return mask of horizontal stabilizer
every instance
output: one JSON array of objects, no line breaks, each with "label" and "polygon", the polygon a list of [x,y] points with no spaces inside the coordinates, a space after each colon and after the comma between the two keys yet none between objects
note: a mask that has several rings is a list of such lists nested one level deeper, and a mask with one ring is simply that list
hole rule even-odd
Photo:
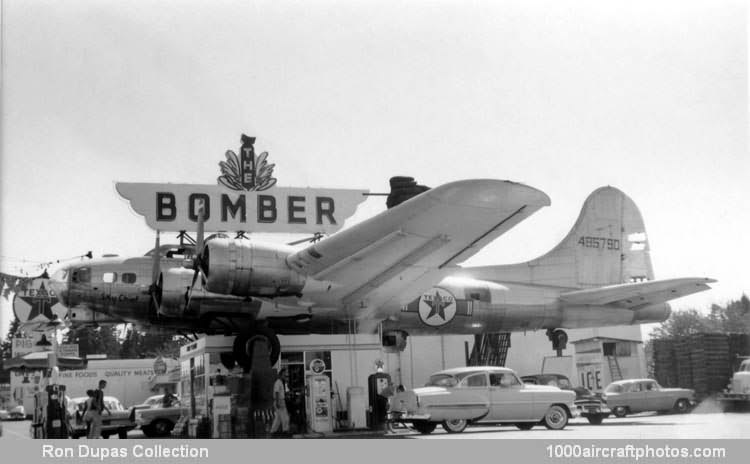
[{"label": "horizontal stabilizer", "polygon": [[589,305],[596,306],[611,305],[631,309],[638,309],[645,306],[657,304],[709,289],[708,284],[716,282],[716,280],[707,278],[679,278],[614,285],[562,293],[559,298],[565,303],[577,305]]}]

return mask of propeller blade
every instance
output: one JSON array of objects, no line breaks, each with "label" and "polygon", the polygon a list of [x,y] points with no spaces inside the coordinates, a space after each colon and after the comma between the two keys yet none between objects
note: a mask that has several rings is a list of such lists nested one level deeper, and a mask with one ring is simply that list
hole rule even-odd
[{"label": "propeller blade", "polygon": [[185,310],[189,309],[192,296],[198,276],[201,270],[197,267],[193,275],[191,285],[186,294],[186,299]]},{"label": "propeller blade", "polygon": [[204,207],[202,203],[198,211],[197,235],[196,246],[196,253],[200,254],[203,248],[204,240],[204,230],[205,216]]},{"label": "propeller blade", "polygon": [[160,250],[159,252],[160,244],[160,233],[158,229],[156,232],[155,246],[155,250],[153,258],[152,275],[152,284],[156,284],[156,282],[159,276],[160,270]]},{"label": "propeller blade", "polygon": [[162,276],[160,272],[156,281],[152,285],[150,293],[151,297],[152,307],[152,315],[157,317],[161,302],[161,298]]}]

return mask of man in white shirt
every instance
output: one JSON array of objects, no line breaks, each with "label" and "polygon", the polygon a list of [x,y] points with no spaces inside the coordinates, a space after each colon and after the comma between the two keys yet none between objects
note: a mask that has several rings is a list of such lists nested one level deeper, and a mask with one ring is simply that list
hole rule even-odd
[{"label": "man in white shirt", "polygon": [[286,405],[286,399],[288,376],[288,372],[285,368],[280,371],[277,379],[274,384],[273,390],[274,406],[274,417],[270,431],[271,434],[277,433],[281,429],[282,434],[288,434],[290,429],[290,420]]}]

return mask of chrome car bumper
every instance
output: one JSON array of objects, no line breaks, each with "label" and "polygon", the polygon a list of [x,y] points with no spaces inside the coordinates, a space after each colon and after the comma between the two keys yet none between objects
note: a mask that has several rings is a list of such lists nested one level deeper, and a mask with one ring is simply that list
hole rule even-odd
[{"label": "chrome car bumper", "polygon": [[429,420],[431,416],[428,414],[420,414],[410,413],[406,411],[389,411],[387,419],[391,421],[402,422],[407,422],[417,420]]},{"label": "chrome car bumper", "polygon": [[605,405],[601,404],[577,404],[575,408],[578,413],[578,415],[583,416],[593,414],[611,414],[611,410]]}]

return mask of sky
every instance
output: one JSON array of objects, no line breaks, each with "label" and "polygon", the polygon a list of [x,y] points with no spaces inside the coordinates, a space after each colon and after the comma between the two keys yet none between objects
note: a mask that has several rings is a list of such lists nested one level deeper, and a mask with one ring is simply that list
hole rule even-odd
[{"label": "sky", "polygon": [[[570,230],[588,193],[605,184],[620,188],[639,205],[648,233],[656,278],[711,277],[720,280],[711,291],[673,301],[673,309],[707,309],[750,292],[749,207],[747,11],[743,1],[311,1],[202,1],[2,0],[2,101],[0,109],[0,269],[7,273],[40,273],[38,263],[75,257],[87,252],[141,255],[153,246],[154,234],[115,191],[114,182],[158,182],[215,184],[226,149],[238,150],[242,133],[257,137],[256,150],[268,152],[279,186],[350,188],[386,192],[391,175],[410,175],[429,187],[460,179],[495,178],[525,183],[546,192],[553,202],[477,254],[468,264],[501,264],[530,260],[554,247]],[[352,222],[385,210],[382,196],[366,200]],[[0,333],[5,334],[11,313],[7,301],[0,302]]]}]

